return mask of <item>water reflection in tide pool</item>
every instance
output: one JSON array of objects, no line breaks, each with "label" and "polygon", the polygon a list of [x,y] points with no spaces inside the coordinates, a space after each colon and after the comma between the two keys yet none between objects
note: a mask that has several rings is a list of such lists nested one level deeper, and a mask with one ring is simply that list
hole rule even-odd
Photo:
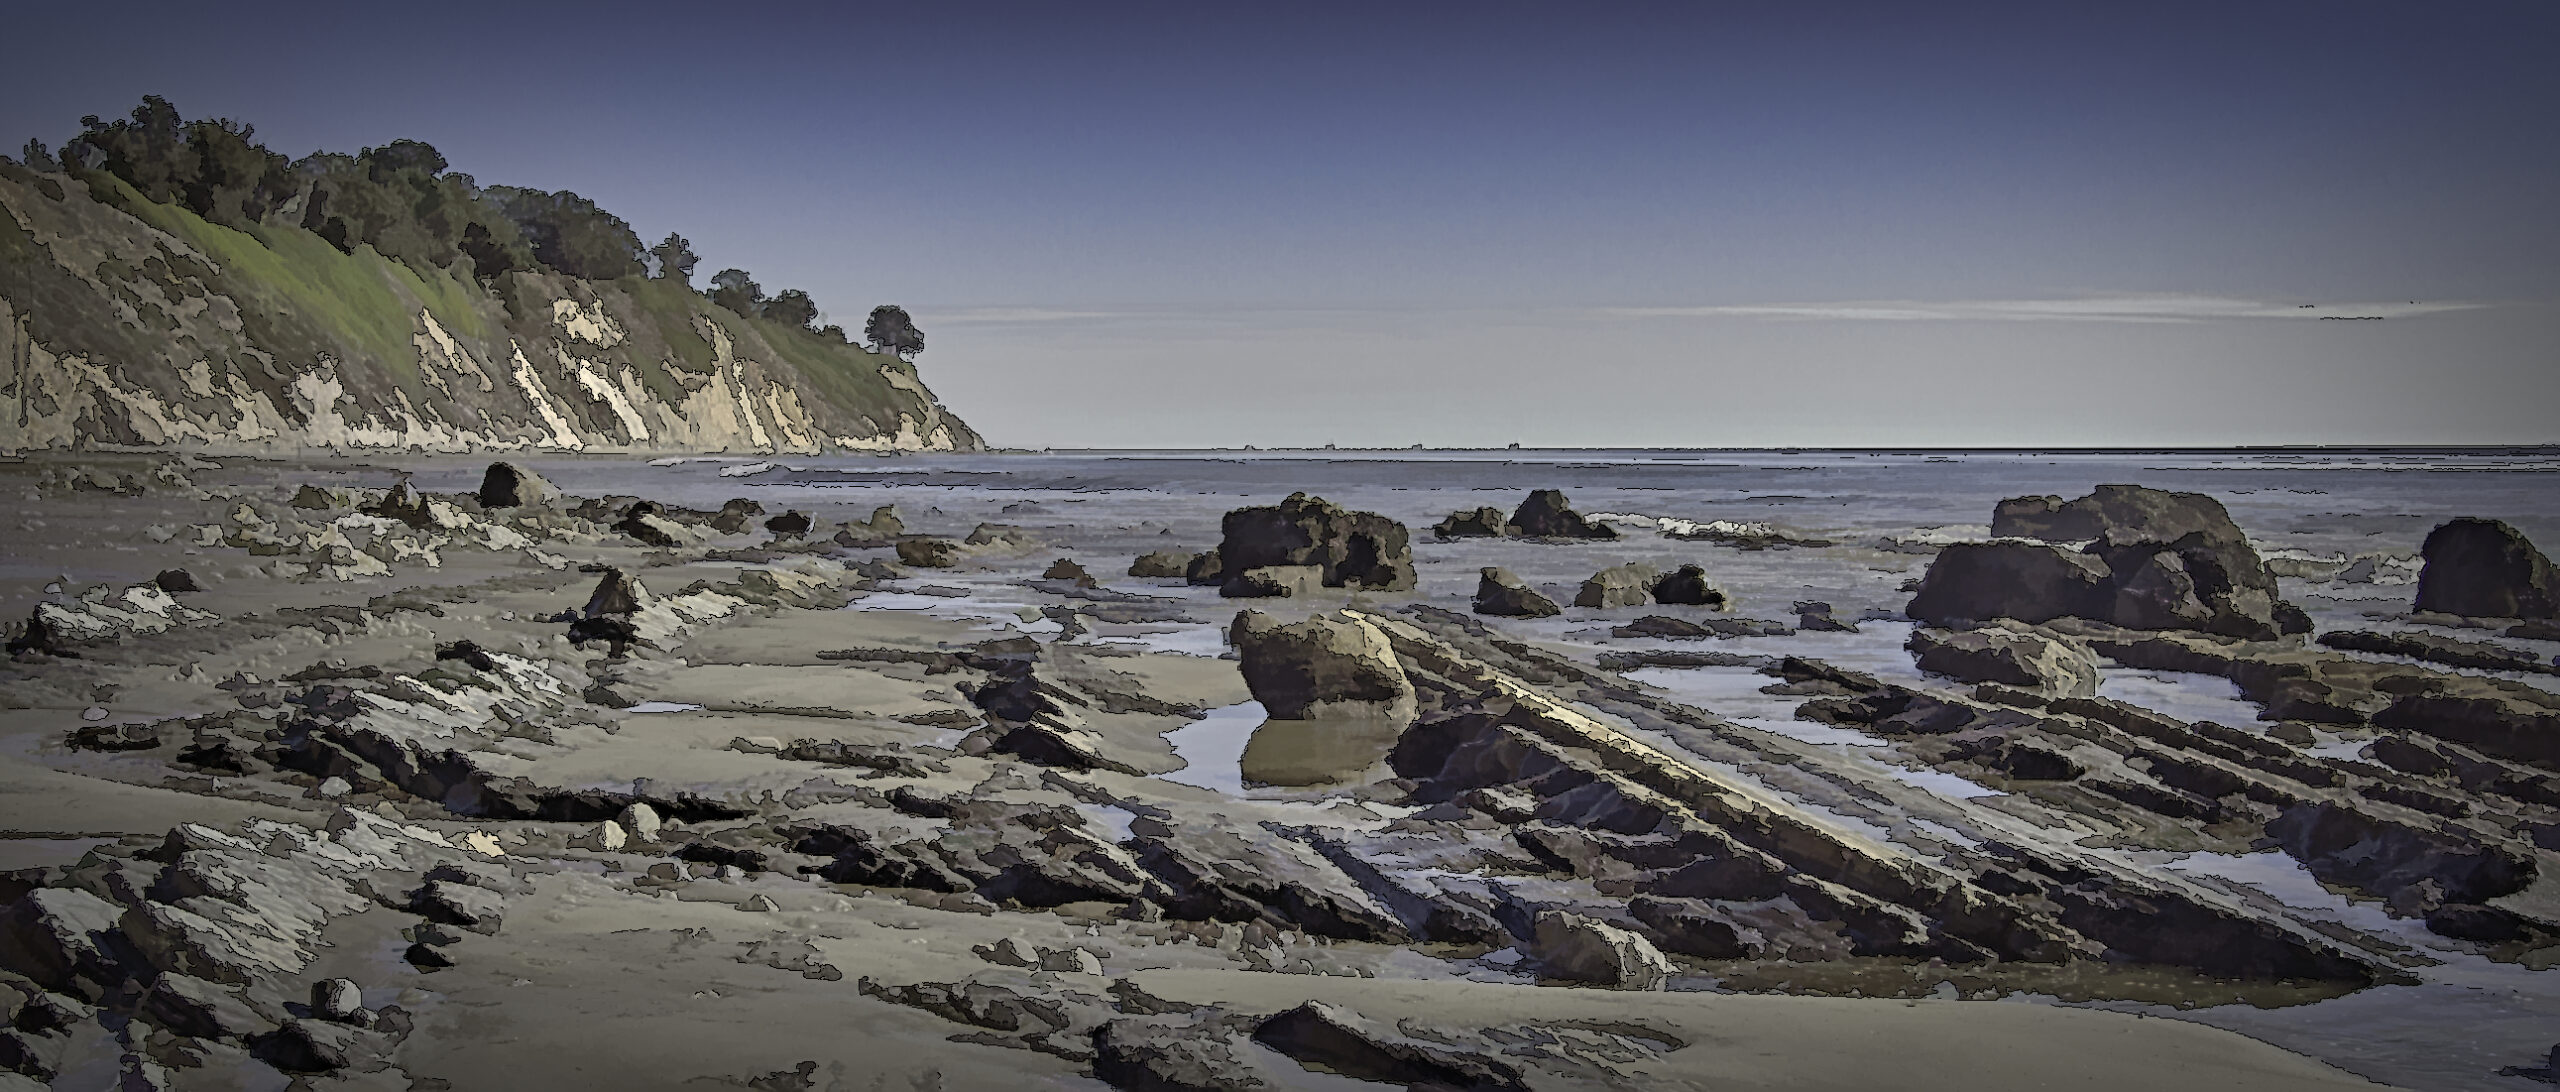
[{"label": "water reflection in tide pool", "polygon": [[1160,775],[1163,779],[1239,796],[1244,794],[1240,759],[1254,731],[1268,718],[1260,702],[1251,701],[1210,709],[1201,718],[1164,736],[1187,765],[1184,769]]}]

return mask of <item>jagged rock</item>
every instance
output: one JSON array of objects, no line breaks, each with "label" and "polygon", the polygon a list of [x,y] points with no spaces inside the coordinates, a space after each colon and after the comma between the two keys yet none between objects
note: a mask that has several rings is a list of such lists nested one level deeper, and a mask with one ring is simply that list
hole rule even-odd
[{"label": "jagged rock", "polygon": [[1583,583],[1574,601],[1574,606],[1592,608],[1608,608],[1645,605],[1652,601],[1653,588],[1666,575],[1640,563],[1627,563],[1599,571]]},{"label": "jagged rock", "polygon": [[765,528],[777,537],[796,538],[807,535],[815,524],[810,517],[796,510],[787,511],[764,521]]},{"label": "jagged rock", "polygon": [[895,549],[901,563],[922,568],[948,568],[956,566],[964,555],[963,544],[947,538],[924,536],[907,536],[896,539]]},{"label": "jagged rock", "polygon": [[1257,825],[1216,828],[1193,825],[1179,827],[1143,819],[1133,825],[1129,848],[1136,861],[1168,888],[1159,900],[1167,917],[1190,921],[1267,921],[1293,924],[1308,932],[1338,939],[1391,942],[1410,939],[1410,930],[1360,884],[1311,847]]},{"label": "jagged rock", "polygon": [[619,568],[606,568],[582,609],[583,616],[591,619],[612,616],[629,616],[643,609],[652,599],[646,588],[633,577]]},{"label": "jagged rock", "polygon": [[1664,605],[1694,605],[1719,610],[1730,609],[1730,600],[1723,591],[1708,580],[1701,567],[1693,564],[1685,564],[1655,580],[1650,589],[1655,602]]},{"label": "jagged rock", "polygon": [[1310,1001],[1266,1019],[1253,1031],[1253,1039],[1291,1058],[1353,1079],[1414,1087],[1484,1090],[1491,1092],[1526,1092],[1528,1085],[1517,1066],[1494,1057],[1411,1038],[1351,1010],[1324,1001]]},{"label": "jagged rock", "polygon": [[1454,512],[1432,528],[1435,536],[1442,539],[1466,537],[1501,537],[1516,533],[1500,509],[1486,505],[1475,510]]},{"label": "jagged rock", "polygon": [[627,833],[619,823],[612,820],[606,820],[572,839],[570,845],[575,848],[596,852],[620,852],[629,839]]},{"label": "jagged rock", "polygon": [[1329,713],[1360,711],[1410,722],[1415,693],[1385,636],[1366,620],[1319,615],[1298,623],[1283,623],[1257,610],[1240,610],[1230,627],[1229,638],[1239,655],[1239,668],[1251,693],[1273,719],[1301,719]]},{"label": "jagged rock", "polygon": [[438,879],[429,881],[419,889],[412,902],[412,909],[428,920],[457,926],[487,935],[495,935],[502,925],[505,907],[503,896],[493,890],[458,881]]},{"label": "jagged rock", "polygon": [[418,492],[407,478],[403,477],[385,495],[382,499],[364,510],[368,514],[401,522],[413,528],[428,528],[435,523],[426,498]]},{"label": "jagged rock", "polygon": [[322,1073],[346,1068],[354,1061],[363,1032],[346,1025],[326,1021],[294,1019],[273,1032],[251,1041],[252,1055],[287,1073]]},{"label": "jagged rock", "polygon": [[328,489],[307,483],[300,486],[288,502],[290,507],[305,510],[330,510],[352,506],[351,501],[344,490]]},{"label": "jagged rock", "polygon": [[1040,956],[1016,938],[1006,937],[989,944],[973,946],[972,951],[988,962],[1001,966],[1023,968],[1039,966]]},{"label": "jagged rock", "polygon": [[1016,526],[993,523],[980,523],[962,540],[966,546],[1002,549],[1015,549],[1026,548],[1037,544],[1037,540],[1027,530]]},{"label": "jagged rock", "polygon": [[160,1026],[180,1035],[202,1038],[242,1037],[262,1033],[276,1025],[260,1015],[231,988],[188,975],[172,972],[160,974],[145,993],[139,1007],[141,1015]]},{"label": "jagged rock", "polygon": [[144,722],[120,722],[122,723],[85,725],[72,731],[67,744],[76,749],[116,752],[154,749],[163,743],[158,725]]},{"label": "jagged rock", "polygon": [[2064,697],[2094,697],[2098,680],[2096,656],[2085,647],[2057,638],[1998,625],[1968,630],[1915,629],[1906,642],[1919,670],[1968,682],[2001,684]]},{"label": "jagged rock", "polygon": [[1530,955],[1539,960],[1543,976],[1622,989],[1650,990],[1664,988],[1672,969],[1671,964],[1653,944],[1637,933],[1581,915],[1551,909],[1536,916]]},{"label": "jagged rock", "polygon": [[1230,575],[1220,587],[1222,597],[1257,598],[1302,598],[1318,594],[1324,586],[1323,568],[1315,565],[1291,565],[1258,567]]},{"label": "jagged rock", "polygon": [[752,520],[763,513],[764,509],[760,503],[746,498],[731,498],[706,521],[710,529],[721,534],[743,534]]},{"label": "jagged rock", "polygon": [[199,583],[188,570],[181,568],[162,570],[152,581],[160,590],[170,593],[185,593],[198,592],[203,590]]},{"label": "jagged rock", "polygon": [[316,1018],[343,1023],[355,1023],[359,1021],[359,1014],[365,1013],[361,988],[353,980],[342,978],[331,978],[312,983],[308,1005],[311,1012]]},{"label": "jagged rock", "polygon": [[455,965],[454,960],[436,947],[422,941],[411,944],[403,953],[404,960],[424,973],[449,968]]},{"label": "jagged rock", "polygon": [[1123,1017],[1109,1021],[1094,1032],[1094,1077],[1127,1092],[1251,1092],[1272,1087],[1271,1083],[1253,1074],[1253,1064],[1240,1048],[1240,1036],[1191,1025],[1172,1025],[1161,1021]]},{"label": "jagged rock", "polygon": [[119,926],[122,909],[79,888],[47,888],[30,891],[0,912],[0,965],[26,977],[49,990],[95,1000],[102,986],[121,978],[114,959],[101,944],[101,935]]},{"label": "jagged rock", "polygon": [[834,533],[831,539],[835,544],[850,549],[878,548],[892,546],[906,532],[902,520],[897,516],[894,506],[876,507],[868,521],[844,521]]},{"label": "jagged rock", "polygon": [[67,612],[56,604],[40,603],[35,607],[23,629],[6,642],[5,651],[12,655],[33,654],[62,658],[77,658],[77,653],[67,647],[77,630],[62,623]]},{"label": "jagged rock", "polygon": [[1798,630],[1810,632],[1859,632],[1855,622],[1844,622],[1834,617],[1832,604],[1819,601],[1795,601],[1790,607],[1798,616]]},{"label": "jagged rock", "polygon": [[2535,652],[2487,642],[2467,641],[2416,631],[2388,633],[2354,630],[2322,632],[2316,643],[2329,648],[2403,656],[2459,667],[2560,675],[2560,667]]},{"label": "jagged rock", "polygon": [[1134,560],[1127,571],[1127,576],[1152,579],[1176,579],[1185,577],[1191,564],[1199,555],[1181,551],[1159,550],[1141,555]]},{"label": "jagged rock", "polygon": [[2560,577],[2547,557],[2520,532],[2503,521],[2461,517],[2436,527],[2426,538],[2421,552],[2424,559],[2415,599],[2415,610],[2471,617],[2546,619],[2560,617]]},{"label": "jagged rock", "polygon": [[613,524],[614,530],[648,546],[663,548],[673,547],[691,538],[686,529],[666,516],[663,507],[654,501],[636,501],[623,511],[619,520]]},{"label": "jagged rock", "polygon": [[1707,900],[1649,895],[1640,895],[1629,902],[1629,911],[1654,932],[1662,947],[1706,960],[1756,957],[1761,946]]},{"label": "jagged rock", "polygon": [[481,508],[489,510],[543,505],[560,496],[560,491],[535,473],[501,461],[490,463],[485,472],[476,496]]},{"label": "jagged rock", "polygon": [[1083,947],[1067,947],[1059,949],[1038,949],[1038,965],[1040,969],[1053,972],[1101,976],[1104,972],[1100,959]]},{"label": "jagged rock", "polygon": [[1592,524],[1570,507],[1563,493],[1552,488],[1532,491],[1507,521],[1516,534],[1530,538],[1613,539],[1618,537],[1615,529],[1605,524]]},{"label": "jagged rock", "polygon": [[1323,586],[1385,591],[1408,591],[1416,585],[1406,527],[1376,513],[1349,511],[1319,498],[1296,492],[1276,506],[1240,508],[1227,513],[1222,520],[1223,541],[1217,551],[1230,595],[1249,595],[1243,576],[1252,570],[1272,566],[1318,566]]},{"label": "jagged rock", "polygon": [[1508,571],[1499,567],[1488,566],[1481,569],[1480,581],[1473,600],[1473,611],[1479,614],[1513,617],[1552,617],[1560,614],[1561,610],[1555,603]]},{"label": "jagged rock", "polygon": [[[1612,629],[1612,635],[1620,637],[1647,637],[1685,639],[1784,635],[1790,631],[1784,624],[1768,620],[1744,618],[1713,618],[1696,621],[1649,614]],[[1707,664],[1693,664],[1685,666],[1703,666]]]},{"label": "jagged rock", "polygon": [[1064,582],[1074,587],[1089,589],[1099,587],[1099,582],[1083,567],[1072,559],[1058,558],[1042,574],[1041,579]]}]

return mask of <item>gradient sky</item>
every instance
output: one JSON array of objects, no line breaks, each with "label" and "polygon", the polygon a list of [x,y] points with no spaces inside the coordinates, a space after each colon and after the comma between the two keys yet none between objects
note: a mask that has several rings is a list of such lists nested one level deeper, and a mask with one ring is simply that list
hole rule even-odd
[{"label": "gradient sky", "polygon": [[1459,445],[1721,446],[2560,442],[2560,6],[2540,0],[2446,4],[979,4],[519,7],[464,4],[120,7],[113,17],[14,5],[10,64],[0,67],[0,139],[60,142],[85,114],[117,115],[156,92],[187,114],[239,117],[287,155],[421,138],[483,181],[578,190],[649,237],[682,231],[712,270],[743,266],[768,288],[803,287],[848,326],[879,301],[905,304],[928,334],[924,378],[994,442],[1016,446]]}]

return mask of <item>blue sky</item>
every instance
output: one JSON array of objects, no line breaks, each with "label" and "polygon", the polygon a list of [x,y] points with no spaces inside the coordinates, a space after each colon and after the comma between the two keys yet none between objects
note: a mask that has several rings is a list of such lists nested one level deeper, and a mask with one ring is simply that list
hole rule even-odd
[{"label": "blue sky", "polygon": [[769,288],[805,287],[839,320],[897,301],[927,330],[926,380],[995,441],[1019,445],[1407,444],[2015,444],[2560,441],[2560,124],[2559,8],[2545,3],[2331,4],[1704,4],[1092,5],[321,7],[248,17],[202,5],[99,18],[62,10],[15,13],[18,61],[0,71],[0,137],[54,140],[158,92],[190,115],[233,115],[287,154],[422,138],[482,180],[577,190],[656,236],[684,232],[713,269],[741,265]]}]

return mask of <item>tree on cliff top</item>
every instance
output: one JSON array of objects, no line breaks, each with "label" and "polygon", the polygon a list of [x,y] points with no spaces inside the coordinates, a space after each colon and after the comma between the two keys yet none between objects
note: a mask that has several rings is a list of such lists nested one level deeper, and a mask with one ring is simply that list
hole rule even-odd
[{"label": "tree on cliff top", "polygon": [[864,330],[865,339],[874,352],[893,352],[902,359],[911,360],[924,349],[924,336],[904,309],[896,305],[881,305],[872,310]]},{"label": "tree on cliff top", "polygon": [[758,314],[765,298],[761,288],[745,270],[729,268],[716,273],[711,279],[711,287],[706,294],[713,303],[742,316],[752,316]]}]

